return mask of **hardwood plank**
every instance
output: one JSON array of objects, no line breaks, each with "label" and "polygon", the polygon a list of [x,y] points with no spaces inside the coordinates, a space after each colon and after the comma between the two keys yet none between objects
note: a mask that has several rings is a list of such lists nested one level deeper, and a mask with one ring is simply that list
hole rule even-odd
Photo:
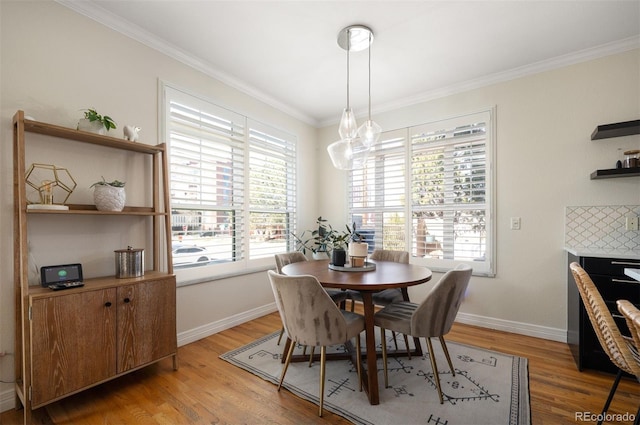
[{"label": "hardwood plank", "polygon": [[[55,403],[37,412],[46,418],[38,423],[69,424],[185,424],[238,423],[257,424],[274,423],[287,425],[308,424],[349,424],[345,419],[326,411],[323,418],[317,417],[317,405],[302,400],[285,390],[277,392],[274,385],[219,359],[219,355],[280,329],[281,325],[278,314],[274,313],[179,348],[180,369],[173,372],[171,359],[167,359],[131,374]],[[456,324],[446,339],[529,358],[530,387],[533,424],[586,423],[576,419],[576,412],[599,413],[614,379],[614,375],[588,370],[578,372],[567,344],[466,325]],[[623,378],[610,408],[612,414],[636,413],[640,399],[640,383],[630,378]],[[0,424],[19,424],[22,420],[22,411],[11,410],[0,414]]]}]

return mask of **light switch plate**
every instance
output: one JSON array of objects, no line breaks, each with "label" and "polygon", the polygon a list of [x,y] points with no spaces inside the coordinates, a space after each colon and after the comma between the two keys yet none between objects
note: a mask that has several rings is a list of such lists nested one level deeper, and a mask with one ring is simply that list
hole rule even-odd
[{"label": "light switch plate", "polygon": [[510,229],[513,230],[520,230],[521,226],[521,218],[519,217],[511,217],[510,222]]},{"label": "light switch plate", "polygon": [[632,231],[636,231],[639,230],[639,217],[637,216],[627,216],[625,226],[626,230]]}]

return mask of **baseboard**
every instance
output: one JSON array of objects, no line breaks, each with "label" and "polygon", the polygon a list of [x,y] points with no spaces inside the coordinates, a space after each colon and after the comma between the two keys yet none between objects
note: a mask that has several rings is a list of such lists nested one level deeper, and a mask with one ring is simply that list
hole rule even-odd
[{"label": "baseboard", "polygon": [[218,321],[209,323],[187,331],[181,332],[177,335],[178,346],[182,346],[196,341],[217,333],[244,323],[261,317],[276,311],[277,309],[275,302],[267,305],[228,317]]},{"label": "baseboard", "polygon": [[0,392],[0,413],[15,408],[16,394],[15,390],[12,388]]},{"label": "baseboard", "polygon": [[476,315],[459,312],[455,321],[465,324],[471,325],[518,334],[540,338],[560,342],[567,342],[566,329],[562,329],[547,327],[520,322],[511,321]]},{"label": "baseboard", "polygon": [[[456,318],[456,322],[492,329],[561,342],[567,342],[566,330],[535,325],[521,322],[517,322],[470,314],[459,312]],[[178,345],[181,346],[198,340],[249,321],[253,320],[276,311],[275,302],[261,307],[192,329],[178,334]]]}]

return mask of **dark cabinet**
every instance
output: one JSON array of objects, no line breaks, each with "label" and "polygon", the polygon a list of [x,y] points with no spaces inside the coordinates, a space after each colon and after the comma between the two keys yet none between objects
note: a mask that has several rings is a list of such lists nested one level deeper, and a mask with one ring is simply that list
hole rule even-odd
[{"label": "dark cabinet", "polygon": [[[620,299],[627,299],[640,308],[640,282],[624,275],[624,268],[640,267],[640,260],[608,258],[582,257],[568,253],[568,263],[577,262],[589,275],[600,292],[620,330],[623,334],[629,336],[629,331],[623,316],[618,312],[616,302]],[[572,274],[567,265],[568,275],[568,317],[567,340],[579,370],[592,369],[613,373],[617,373],[617,369],[602,349],[586,312]]]}]

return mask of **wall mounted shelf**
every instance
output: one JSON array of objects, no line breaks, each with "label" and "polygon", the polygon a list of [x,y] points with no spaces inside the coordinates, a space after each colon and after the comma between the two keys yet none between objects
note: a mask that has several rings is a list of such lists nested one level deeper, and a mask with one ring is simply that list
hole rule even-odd
[{"label": "wall mounted shelf", "polygon": [[601,170],[597,170],[591,173],[591,179],[601,179],[610,178],[625,177],[640,176],[640,167],[635,167],[633,168],[605,169]]},{"label": "wall mounted shelf", "polygon": [[640,120],[635,120],[629,121],[596,126],[591,136],[591,140],[595,140],[625,136],[629,135],[640,134]]}]

